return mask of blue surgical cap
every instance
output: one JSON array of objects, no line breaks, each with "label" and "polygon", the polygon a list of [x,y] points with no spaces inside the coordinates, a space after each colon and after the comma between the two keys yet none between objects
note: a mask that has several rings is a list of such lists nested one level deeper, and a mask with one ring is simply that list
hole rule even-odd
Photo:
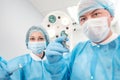
[{"label": "blue surgical cap", "polygon": [[90,11],[97,9],[101,9],[101,8],[105,9],[110,12],[111,15],[114,16],[114,10],[113,3],[111,1],[107,0],[80,0],[80,1],[78,5],[78,18],[81,18],[79,17]]},{"label": "blue surgical cap", "polygon": [[27,32],[26,37],[26,46],[28,47],[29,38],[31,34],[31,33],[36,32],[40,32],[44,35],[46,42],[46,47],[48,45],[50,41],[49,36],[46,30],[40,25],[41,26],[33,26],[30,28],[29,29]]}]

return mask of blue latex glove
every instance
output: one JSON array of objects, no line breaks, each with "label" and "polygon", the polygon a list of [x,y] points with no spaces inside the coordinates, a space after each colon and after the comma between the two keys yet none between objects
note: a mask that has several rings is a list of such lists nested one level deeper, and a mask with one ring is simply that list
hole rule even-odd
[{"label": "blue latex glove", "polygon": [[68,39],[64,36],[62,36],[58,38],[54,41],[50,43],[49,44],[46,49],[46,55],[49,63],[53,63],[58,62],[61,58],[62,60],[63,54],[64,53],[69,52],[69,49],[64,46],[63,43],[64,41],[68,41]]},{"label": "blue latex glove", "polygon": [[7,71],[5,64],[2,62],[0,62],[0,80],[11,80],[8,72]]}]

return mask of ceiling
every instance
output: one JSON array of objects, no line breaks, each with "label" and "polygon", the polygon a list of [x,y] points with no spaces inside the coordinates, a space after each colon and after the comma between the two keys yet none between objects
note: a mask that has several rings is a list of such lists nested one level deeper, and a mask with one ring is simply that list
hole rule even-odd
[{"label": "ceiling", "polygon": [[[45,16],[52,11],[59,10],[60,10],[64,11],[68,13],[67,8],[73,6],[78,5],[76,4],[80,1],[78,0],[29,0],[32,4],[40,13],[43,17]],[[118,0],[109,0],[112,1],[115,5],[114,4],[115,8],[116,13],[115,11],[116,14],[114,19],[113,22],[114,24],[118,19],[119,17],[120,19],[120,11],[118,7],[120,7],[120,1]],[[69,11],[69,13],[72,18],[72,15],[70,13]],[[72,11],[73,13],[73,8]],[[75,10],[74,11],[75,13]]]},{"label": "ceiling", "polygon": [[67,12],[66,9],[68,7],[73,6],[77,4],[79,0],[29,0],[33,5],[34,7],[38,9],[38,10],[41,14],[41,15],[45,16],[47,14],[52,11],[59,10],[61,10]]}]

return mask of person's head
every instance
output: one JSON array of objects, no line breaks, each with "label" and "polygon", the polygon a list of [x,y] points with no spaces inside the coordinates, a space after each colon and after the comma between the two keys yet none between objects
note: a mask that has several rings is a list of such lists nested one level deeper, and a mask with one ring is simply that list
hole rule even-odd
[{"label": "person's head", "polygon": [[94,42],[98,43],[103,41],[111,35],[111,32],[110,28],[111,22],[114,16],[114,10],[113,5],[110,1],[106,0],[80,0],[78,7],[78,19],[81,26],[83,27],[84,31],[88,38]]},{"label": "person's head", "polygon": [[40,54],[44,51],[46,47],[49,43],[49,37],[47,31],[41,26],[32,26],[32,28],[31,26],[27,32],[26,37],[26,44],[27,48],[31,50],[34,54]]}]

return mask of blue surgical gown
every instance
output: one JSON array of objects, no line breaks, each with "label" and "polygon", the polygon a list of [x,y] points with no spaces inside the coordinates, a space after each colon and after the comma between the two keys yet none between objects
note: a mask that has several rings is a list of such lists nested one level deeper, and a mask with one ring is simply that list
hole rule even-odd
[{"label": "blue surgical gown", "polygon": [[6,65],[7,63],[1,56],[0,58],[0,80],[10,80],[9,73],[8,73]]},{"label": "blue surgical gown", "polygon": [[[45,63],[47,63],[46,60],[37,61],[33,60],[31,56],[29,55],[31,54],[25,54],[27,55],[20,56],[9,61],[8,63],[8,67],[9,71],[13,72],[12,76],[11,77],[12,80],[51,80],[52,75],[51,77],[50,75],[47,71],[45,67]],[[20,63],[22,66],[22,68],[17,68]]]},{"label": "blue surgical gown", "polygon": [[69,70],[67,74],[69,79],[72,80],[120,80],[120,36],[118,37],[114,40],[104,45],[102,45],[98,44],[93,46],[91,42],[89,41],[81,43],[78,44],[73,50],[71,54],[69,65]]}]

